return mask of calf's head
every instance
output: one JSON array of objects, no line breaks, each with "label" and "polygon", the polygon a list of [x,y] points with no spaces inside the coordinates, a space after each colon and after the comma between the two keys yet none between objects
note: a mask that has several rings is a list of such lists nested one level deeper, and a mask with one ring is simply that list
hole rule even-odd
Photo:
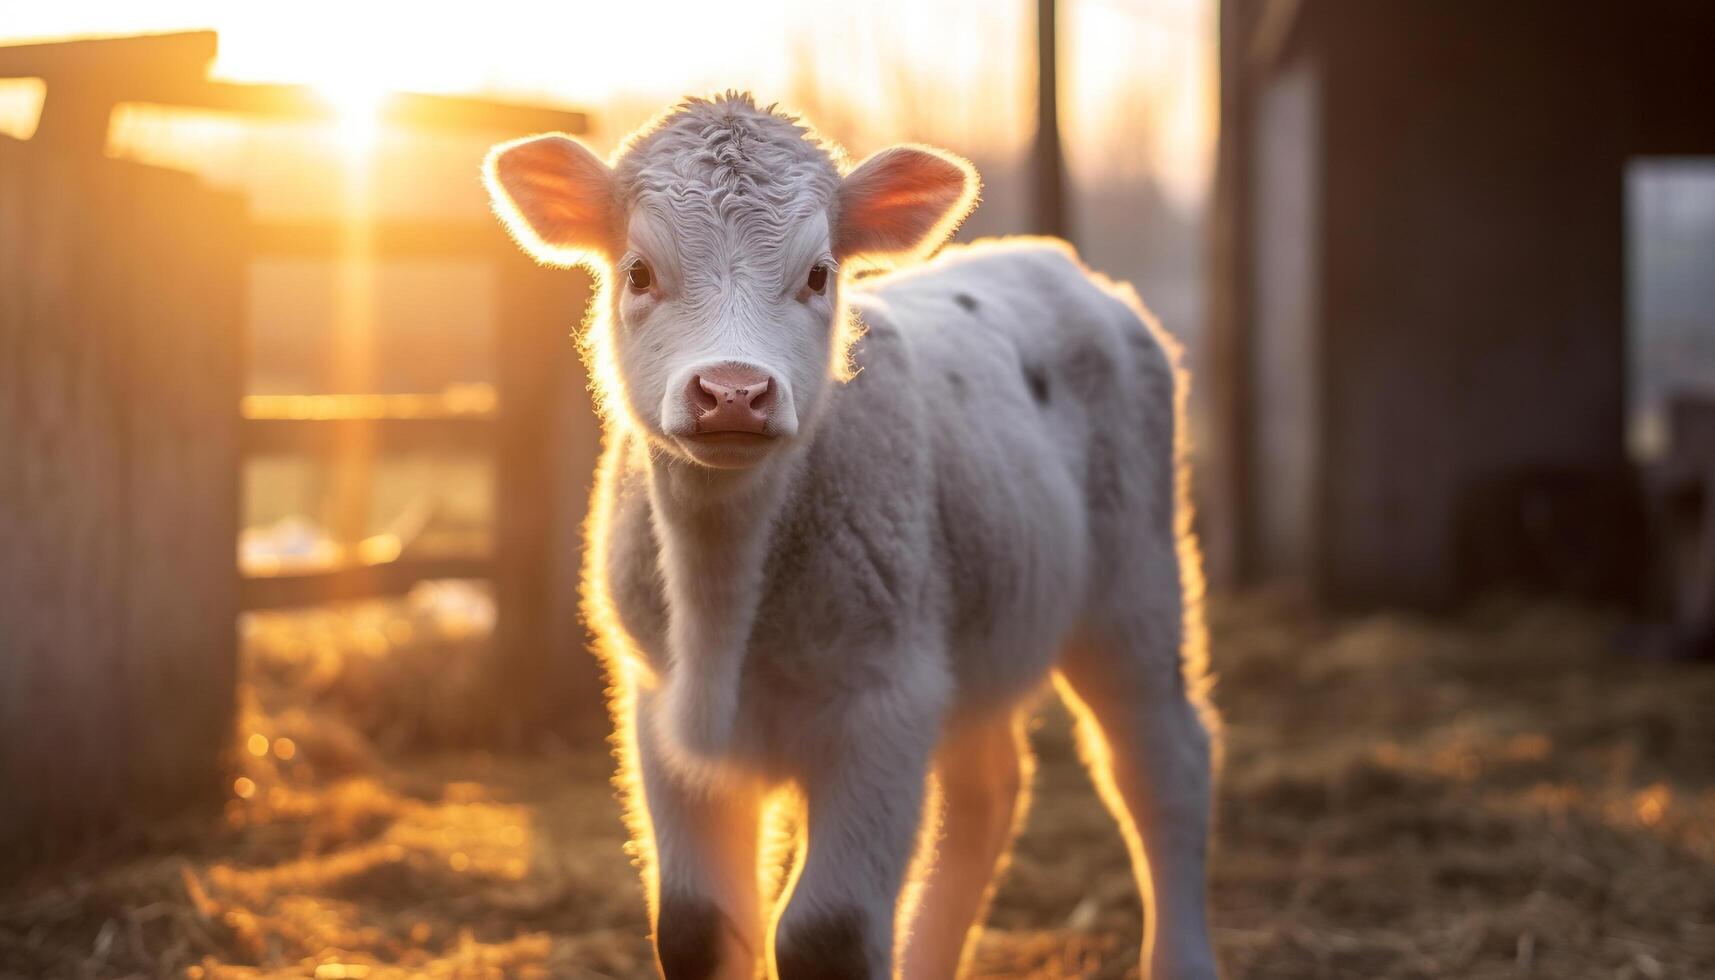
[{"label": "calf's head", "polygon": [[927,255],[942,243],[976,200],[976,174],[966,162],[943,152],[919,146],[893,146],[846,170],[839,150],[812,135],[791,117],[732,93],[712,100],[688,100],[630,137],[607,163],[571,137],[549,133],[497,146],[489,155],[484,177],[500,217],[525,249],[546,265],[587,265],[602,287],[586,339],[604,413],[625,413],[658,447],[697,464],[727,468],[753,466],[812,424],[829,385],[844,377],[852,331],[840,293],[842,270],[870,264],[897,264]]}]

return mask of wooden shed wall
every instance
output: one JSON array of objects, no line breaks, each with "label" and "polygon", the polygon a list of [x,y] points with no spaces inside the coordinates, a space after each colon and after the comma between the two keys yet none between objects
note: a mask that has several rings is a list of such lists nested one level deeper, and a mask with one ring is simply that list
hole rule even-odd
[{"label": "wooden shed wall", "polygon": [[1384,4],[1343,0],[1321,4],[1313,27],[1327,76],[1322,363],[1325,383],[1322,592],[1347,601],[1435,603],[1455,598],[1458,515],[1472,488],[1522,467],[1563,467],[1595,471],[1623,469],[1624,314],[1622,197],[1623,67],[1610,49],[1611,10],[1600,4],[1478,4],[1409,0]]}]

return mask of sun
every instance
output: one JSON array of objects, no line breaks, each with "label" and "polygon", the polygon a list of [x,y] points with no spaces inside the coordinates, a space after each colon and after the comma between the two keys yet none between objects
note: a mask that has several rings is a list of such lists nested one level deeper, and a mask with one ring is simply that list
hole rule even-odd
[{"label": "sun", "polygon": [[371,75],[354,75],[317,81],[312,87],[335,114],[335,130],[339,144],[344,151],[355,156],[367,155],[375,145],[383,113],[393,94],[379,78]]}]

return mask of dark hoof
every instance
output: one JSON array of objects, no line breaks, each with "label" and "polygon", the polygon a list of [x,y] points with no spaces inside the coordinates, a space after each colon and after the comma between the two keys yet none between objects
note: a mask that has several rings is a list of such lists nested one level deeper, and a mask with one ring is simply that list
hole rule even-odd
[{"label": "dark hoof", "polygon": [[844,913],[807,920],[783,931],[776,944],[776,964],[781,980],[869,980],[870,975],[865,955],[862,917],[856,913]]},{"label": "dark hoof", "polygon": [[664,980],[705,980],[715,976],[720,962],[721,932],[722,928],[720,912],[713,904],[699,898],[663,897],[656,932],[656,950]]}]

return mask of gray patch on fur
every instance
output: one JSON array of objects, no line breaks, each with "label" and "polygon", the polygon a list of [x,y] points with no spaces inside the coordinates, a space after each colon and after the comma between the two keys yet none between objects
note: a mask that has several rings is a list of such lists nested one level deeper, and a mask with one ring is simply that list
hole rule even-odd
[{"label": "gray patch on fur", "polygon": [[962,403],[968,396],[968,389],[966,380],[961,373],[955,370],[950,370],[944,373],[950,389]]},{"label": "gray patch on fur", "polygon": [[1060,357],[1057,375],[1073,388],[1086,396],[1105,397],[1116,381],[1116,367],[1114,357],[1094,336],[1074,340]]},{"label": "gray patch on fur", "polygon": [[1040,366],[1032,365],[1026,365],[1023,369],[1023,375],[1033,397],[1038,404],[1045,406],[1049,403],[1050,397],[1049,379],[1046,373]]}]

